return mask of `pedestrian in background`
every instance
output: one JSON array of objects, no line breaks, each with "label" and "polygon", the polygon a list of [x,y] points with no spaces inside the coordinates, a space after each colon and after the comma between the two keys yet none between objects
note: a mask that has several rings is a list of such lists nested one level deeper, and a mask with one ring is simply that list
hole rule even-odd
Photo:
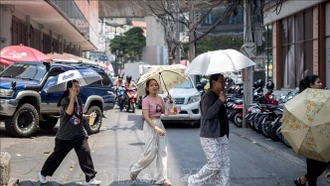
[{"label": "pedestrian in background", "polygon": [[[170,186],[171,182],[168,180],[167,173],[167,161],[168,157],[167,154],[167,150],[166,131],[160,118],[161,114],[165,112],[165,105],[164,101],[161,96],[158,96],[159,84],[155,79],[148,79],[146,82],[146,89],[145,87],[146,96],[142,100],[142,110],[144,121],[143,129],[145,136],[145,149],[137,163],[136,163],[130,167],[130,176],[132,180],[136,179],[138,174],[144,169],[148,167],[153,161],[156,157],[156,165],[157,173],[156,184],[161,184],[166,186]],[[168,102],[171,96],[167,96],[167,100]]]},{"label": "pedestrian in background", "polygon": [[[317,179],[327,168],[330,164],[330,162],[323,162],[307,158],[306,157],[307,172],[305,175],[295,179],[294,182],[296,186],[305,186],[308,181],[308,186],[316,186],[317,184]],[[300,81],[299,86],[299,93],[303,92],[306,88],[308,88],[321,89],[322,85],[320,78],[316,75],[310,75]]]},{"label": "pedestrian in background", "polygon": [[229,132],[229,120],[228,122],[226,107],[225,108],[226,97],[224,93],[225,79],[222,74],[214,74],[209,77],[210,89],[202,96],[201,103],[201,125],[200,138],[201,144],[207,159],[207,164],[203,166],[201,170],[197,173],[193,175],[188,178],[188,186],[199,186],[207,184],[213,177],[217,186],[229,186],[230,184],[229,180],[230,164],[229,148],[228,144]]},{"label": "pedestrian in background", "polygon": [[46,176],[52,176],[63,160],[70,151],[74,149],[78,157],[79,163],[81,168],[85,175],[86,182],[89,184],[99,184],[102,182],[95,179],[96,172],[94,169],[90,148],[87,140],[88,136],[83,126],[82,119],[88,119],[92,117],[95,117],[96,113],[88,115],[82,113],[82,99],[77,97],[80,90],[79,82],[75,80],[67,82],[67,87],[61,98],[58,102],[57,106],[61,107],[60,114],[60,126],[56,135],[55,142],[55,147],[53,152],[47,159],[42,168],[41,172],[38,173],[40,183],[48,183]]}]

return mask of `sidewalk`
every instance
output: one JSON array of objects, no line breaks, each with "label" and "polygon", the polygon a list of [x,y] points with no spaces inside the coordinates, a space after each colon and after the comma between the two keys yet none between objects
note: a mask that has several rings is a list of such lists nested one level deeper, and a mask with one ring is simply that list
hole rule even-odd
[{"label": "sidewalk", "polygon": [[[258,133],[249,128],[237,128],[233,123],[231,126],[231,133],[249,141],[263,148],[272,153],[282,157],[283,158],[290,161],[291,162],[301,166],[305,169],[306,169],[306,167],[305,158],[297,155],[292,148],[290,148],[286,146],[281,142],[280,141],[276,142],[268,138],[265,138],[262,134],[258,134]],[[319,178],[318,185],[330,185],[330,179],[325,179],[325,174],[329,172],[330,171],[330,167],[328,167],[328,168]]]}]

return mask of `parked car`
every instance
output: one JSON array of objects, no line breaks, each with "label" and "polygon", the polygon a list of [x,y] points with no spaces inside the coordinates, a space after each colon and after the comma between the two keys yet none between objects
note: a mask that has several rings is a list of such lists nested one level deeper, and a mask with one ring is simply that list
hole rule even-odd
[{"label": "parked car", "polygon": [[105,73],[103,69],[84,65],[51,64],[47,62],[43,63],[37,62],[17,62],[6,68],[0,75],[0,121],[4,121],[6,129],[9,134],[18,137],[31,137],[36,131],[38,126],[42,129],[52,129],[57,123],[59,116],[60,108],[56,106],[56,104],[64,91],[47,93],[42,89],[47,80],[65,71],[81,68],[92,68],[100,74],[104,79],[90,85],[82,87],[78,96],[82,98],[83,102],[83,112],[88,114],[94,111],[98,114],[93,125],[89,125],[88,121],[84,121],[84,126],[89,135],[99,132],[102,122],[103,112],[114,107],[114,101],[115,97],[113,87],[113,83],[110,77]]},{"label": "parked car", "polygon": [[[177,106],[179,107],[180,113],[175,115],[169,115],[167,116],[163,115],[161,116],[161,120],[165,123],[170,121],[173,122],[188,123],[193,126],[196,127],[200,127],[200,120],[201,116],[200,107],[200,102],[201,96],[199,91],[195,87],[191,78],[189,78],[189,80],[182,84],[170,90],[169,91],[170,94],[176,105]],[[165,94],[160,94],[164,100],[165,102],[167,94],[168,93],[163,93]]]}]

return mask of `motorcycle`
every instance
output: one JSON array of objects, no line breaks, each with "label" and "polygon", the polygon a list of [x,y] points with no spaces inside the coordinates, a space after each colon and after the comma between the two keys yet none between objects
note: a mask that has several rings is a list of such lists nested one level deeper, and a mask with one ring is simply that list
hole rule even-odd
[{"label": "motorcycle", "polygon": [[230,120],[238,127],[242,127],[243,107],[243,100],[233,97],[227,97],[227,101],[226,105],[228,118]]},{"label": "motorcycle", "polygon": [[135,106],[137,99],[137,88],[135,87],[128,87],[130,88],[126,88],[126,93],[124,101],[123,106],[127,111],[128,113],[131,109],[134,114],[135,112]]},{"label": "motorcycle", "polygon": [[122,103],[125,99],[124,92],[125,89],[124,86],[121,86],[117,88],[116,92],[117,96],[116,97],[117,104],[120,108]]}]

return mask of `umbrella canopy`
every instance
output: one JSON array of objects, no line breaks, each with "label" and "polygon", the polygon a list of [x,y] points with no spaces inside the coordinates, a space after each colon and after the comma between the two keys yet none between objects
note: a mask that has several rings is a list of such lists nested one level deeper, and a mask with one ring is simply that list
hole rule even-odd
[{"label": "umbrella canopy", "polygon": [[282,126],[282,133],[283,135],[292,147],[297,154],[308,158],[325,162],[330,162],[330,119],[329,115],[330,111],[330,90],[311,89],[307,89],[301,93],[286,103],[285,102],[284,108]]},{"label": "umbrella canopy", "polygon": [[28,47],[21,45],[11,45],[13,46],[8,46],[4,48],[0,51],[0,55],[2,59],[9,61],[16,62],[33,61],[35,62],[50,61],[50,58],[38,50],[34,49],[35,48]]},{"label": "umbrella canopy", "polygon": [[97,72],[90,68],[82,68],[84,69],[70,70],[62,73],[52,78],[47,81],[44,87],[44,90],[46,93],[60,91],[65,91],[66,89],[66,85],[68,81],[77,80],[81,86],[87,85],[102,79],[102,78]]},{"label": "umbrella canopy", "polygon": [[146,85],[147,80],[150,79],[156,79],[160,87],[160,93],[164,93],[167,92],[168,94],[168,90],[173,88],[187,81],[188,80],[188,76],[184,74],[184,69],[185,71],[186,67],[182,65],[171,65],[167,66],[160,66],[157,68],[141,76],[137,84],[138,84],[138,94],[143,96]]},{"label": "umbrella canopy", "polygon": [[241,53],[233,49],[228,49],[224,50],[219,50],[203,53],[197,56],[191,63],[186,70],[186,74],[193,75],[208,75],[220,73],[238,71],[242,69],[250,66],[254,66],[255,64],[253,61]]},{"label": "umbrella canopy", "polygon": [[3,65],[8,66],[12,64],[13,63],[15,63],[13,61],[5,59],[1,57],[0,58],[0,64]]},{"label": "umbrella canopy", "polygon": [[67,61],[74,62],[78,62],[78,60],[75,60],[75,59],[65,55],[59,53],[53,52],[55,53],[51,53],[45,54],[53,60],[51,61],[55,61],[58,62],[56,61],[62,62],[60,61],[67,62]]}]

